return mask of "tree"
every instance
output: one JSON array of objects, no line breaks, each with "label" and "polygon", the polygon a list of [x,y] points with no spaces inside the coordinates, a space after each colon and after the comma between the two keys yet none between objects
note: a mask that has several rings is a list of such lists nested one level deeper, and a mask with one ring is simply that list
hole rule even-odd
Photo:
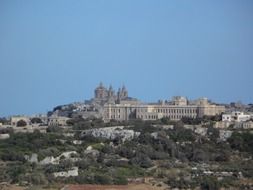
[{"label": "tree", "polygon": [[206,190],[216,190],[220,189],[220,185],[218,181],[215,177],[205,177],[202,181],[201,185],[201,189]]},{"label": "tree", "polygon": [[130,163],[133,165],[137,165],[144,168],[149,168],[153,166],[152,160],[146,155],[142,153],[137,153],[135,157],[130,160]]},{"label": "tree", "polygon": [[162,125],[163,124],[167,125],[170,124],[170,118],[168,117],[165,117],[161,118]]},{"label": "tree", "polygon": [[9,121],[5,118],[0,118],[0,123],[2,123],[4,125],[9,123]]},{"label": "tree", "polygon": [[36,117],[35,117],[31,119],[31,121],[33,124],[36,123],[42,123],[42,120],[40,118]]},{"label": "tree", "polygon": [[3,151],[0,156],[0,159],[4,161],[21,161],[21,162],[25,161],[23,153],[19,151],[14,151],[10,150],[6,149],[8,150]]},{"label": "tree", "polygon": [[127,179],[125,178],[127,177],[122,176],[118,176],[113,179],[113,183],[117,185],[127,185],[128,183]]},{"label": "tree", "polygon": [[97,184],[105,185],[106,184],[112,184],[112,180],[109,176],[100,174],[101,175],[95,175],[94,178],[94,183]]},{"label": "tree", "polygon": [[12,134],[13,134],[14,130],[13,128],[9,127],[5,128],[1,128],[0,130],[0,134],[9,134],[7,133]]},{"label": "tree", "polygon": [[252,134],[249,132],[240,133],[238,132],[234,132],[230,138],[228,140],[232,149],[235,149],[244,152],[249,152],[253,153],[253,134]]},{"label": "tree", "polygon": [[23,127],[27,125],[26,121],[22,120],[19,120],[17,123],[18,128],[19,127]]},{"label": "tree", "polygon": [[182,117],[181,121],[185,124],[192,125],[197,125],[201,124],[201,118],[194,118],[186,117]]},{"label": "tree", "polygon": [[58,133],[62,131],[61,127],[55,126],[51,126],[49,127],[45,130],[49,133]]},{"label": "tree", "polygon": [[22,165],[21,166],[19,165],[14,165],[10,167],[9,167],[7,171],[8,174],[12,183],[18,183],[23,176],[21,175],[24,175],[26,172],[26,167]]},{"label": "tree", "polygon": [[73,167],[73,162],[70,160],[62,159],[64,160],[60,160],[60,162],[58,166],[61,170],[65,170],[69,169]]},{"label": "tree", "polygon": [[219,130],[210,125],[209,127],[208,125],[207,133],[211,141],[216,142],[219,137],[220,132],[219,131]]},{"label": "tree", "polygon": [[193,148],[191,160],[195,162],[205,162],[209,161],[209,154],[208,152],[203,150],[204,149],[197,148]]},{"label": "tree", "polygon": [[26,177],[29,182],[35,185],[43,185],[48,183],[46,177],[43,173],[38,172],[34,172],[36,173],[33,173],[29,175]]}]

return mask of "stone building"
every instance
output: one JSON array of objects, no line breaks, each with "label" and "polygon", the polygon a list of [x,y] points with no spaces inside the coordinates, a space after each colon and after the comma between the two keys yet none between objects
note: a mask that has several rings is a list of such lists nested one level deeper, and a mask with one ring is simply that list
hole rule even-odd
[{"label": "stone building", "polygon": [[106,121],[108,121],[112,119],[115,120],[122,121],[131,119],[135,119],[136,117],[136,110],[137,106],[136,105],[126,104],[105,104],[103,108],[103,119]]},{"label": "stone building", "polygon": [[59,116],[52,116],[48,118],[48,126],[65,126],[67,125],[67,121],[71,118]]},{"label": "stone building", "polygon": [[112,87],[107,88],[101,83],[94,89],[94,96],[91,100],[85,101],[85,105],[90,105],[88,106],[95,108],[92,110],[86,110],[85,113],[83,109],[75,109],[74,115],[80,115],[85,118],[92,116],[96,116],[102,118],[106,121],[108,121],[112,119],[121,121],[135,119],[150,120],[154,120],[159,119],[163,117],[168,117],[172,120],[179,120],[184,117],[195,118],[199,117],[203,117],[204,115],[211,116],[225,112],[225,107],[220,105],[213,104],[206,98],[201,98],[193,101],[189,101],[186,97],[178,96],[173,97],[171,101],[162,101],[162,100],[157,103],[143,103],[138,100],[134,98],[129,97],[128,91],[124,85],[116,93]]},{"label": "stone building", "polygon": [[227,113],[222,115],[222,121],[233,122],[243,122],[247,121],[251,119],[251,115],[250,114],[246,114],[243,112],[238,111],[234,111],[231,113]]},{"label": "stone building", "polygon": [[123,84],[122,88],[119,88],[116,94],[115,92],[111,85],[110,86],[108,90],[101,82],[97,88],[95,89],[94,93],[94,97],[91,101],[91,103],[101,105],[107,104],[108,103],[113,104],[120,103],[126,101],[137,101],[137,99],[129,97],[128,96],[128,92],[125,86]]},{"label": "stone building", "polygon": [[17,123],[22,120],[26,122],[27,125],[30,125],[31,123],[30,118],[26,116],[12,116],[11,119],[11,125],[13,126],[17,126]]},{"label": "stone building", "polygon": [[95,90],[95,99],[100,100],[106,100],[111,97],[112,97],[116,96],[114,94],[114,92],[111,86],[110,87],[108,91],[104,86],[103,87],[102,81],[97,88]]},{"label": "stone building", "polygon": [[184,106],[187,105],[187,99],[185,97],[179,96],[175,96],[173,97],[172,98],[172,102],[170,102],[174,105],[180,106]]},{"label": "stone building", "polygon": [[247,121],[243,123],[242,126],[243,129],[253,129],[253,121]]},{"label": "stone building", "polygon": [[225,112],[225,107],[223,106],[212,104],[205,100],[201,99],[193,104],[189,104],[186,98],[182,97],[174,97],[172,101],[168,102],[169,103],[160,102],[156,104],[108,104],[104,105],[103,110],[103,117],[106,122],[112,119],[121,121],[126,120],[135,119],[150,120],[154,120],[166,117],[170,118],[172,120],[179,120],[185,117],[193,118],[202,117],[205,115],[209,116],[213,116]]},{"label": "stone building", "polygon": [[123,100],[127,98],[128,98],[128,92],[124,85],[123,86],[123,87],[118,89],[117,96],[118,100],[121,101],[119,100]]},{"label": "stone building", "polygon": [[138,107],[136,111],[136,118],[146,120],[152,120],[159,119],[163,117],[167,117],[171,119],[172,120],[179,120],[183,117],[187,117],[194,118],[198,117],[199,113],[199,111],[198,106],[192,105],[168,105],[166,104],[162,105],[156,104],[158,105],[149,105]]}]

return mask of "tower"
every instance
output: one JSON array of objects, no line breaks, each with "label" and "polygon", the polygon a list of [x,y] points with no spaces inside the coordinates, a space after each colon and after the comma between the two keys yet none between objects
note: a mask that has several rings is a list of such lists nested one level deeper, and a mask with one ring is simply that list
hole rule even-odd
[{"label": "tower", "polygon": [[96,88],[94,92],[96,100],[97,99],[103,99],[107,97],[107,89],[104,87],[102,82],[100,82],[99,86]]},{"label": "tower", "polygon": [[113,98],[114,97],[114,93],[115,93],[111,85],[110,85],[108,93],[108,98]]},{"label": "tower", "polygon": [[119,88],[117,94],[117,99],[120,100],[121,98],[121,90],[122,92],[121,88]]},{"label": "tower", "polygon": [[122,97],[123,98],[127,98],[128,96],[128,92],[124,84],[122,87],[122,93],[121,91]]}]

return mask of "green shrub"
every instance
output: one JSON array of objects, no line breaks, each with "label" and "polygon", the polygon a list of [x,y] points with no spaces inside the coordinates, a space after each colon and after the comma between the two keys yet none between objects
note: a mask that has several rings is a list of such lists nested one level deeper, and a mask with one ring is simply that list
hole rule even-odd
[{"label": "green shrub", "polygon": [[97,184],[105,185],[108,184],[112,184],[112,180],[111,177],[110,177],[106,175],[98,174],[94,176],[94,183]]},{"label": "green shrub", "polygon": [[126,178],[127,177],[120,176],[118,176],[113,179],[113,183],[116,185],[127,185],[128,183],[128,182]]}]

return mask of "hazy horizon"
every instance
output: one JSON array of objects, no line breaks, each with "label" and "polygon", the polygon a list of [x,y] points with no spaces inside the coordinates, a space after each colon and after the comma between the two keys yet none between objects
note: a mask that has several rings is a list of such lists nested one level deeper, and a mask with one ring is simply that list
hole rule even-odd
[{"label": "hazy horizon", "polygon": [[[215,103],[222,104],[229,104],[233,102],[237,103],[239,102],[247,105],[253,103],[253,102],[249,102],[247,103],[243,102],[240,100],[228,102],[220,102],[216,101],[210,97],[203,96],[199,97],[190,97],[185,95],[179,94],[172,95],[171,97],[161,98],[155,99],[155,100],[148,98],[150,97],[145,97],[145,99],[139,99],[141,98],[131,96],[131,92],[129,92],[129,97],[137,98],[139,100],[144,103],[155,103],[159,101],[160,100],[171,100],[173,96],[181,96],[185,97],[189,100],[195,100],[199,98],[209,98],[207,99]],[[73,103],[82,102],[89,100],[94,97],[94,93],[93,93],[95,89],[99,84],[99,82],[94,88],[92,91],[91,96],[86,98],[86,99],[75,100],[67,102],[62,102],[56,105],[52,105],[51,107],[46,109],[45,111],[35,112],[27,112],[17,113],[13,113],[6,115],[0,115],[0,119],[2,117],[9,117],[13,115],[32,115],[43,114],[47,114],[48,111],[52,111],[53,109],[54,108],[61,105],[65,105]],[[108,85],[103,83],[103,87],[104,86],[108,88],[112,84]],[[116,88],[113,85],[113,89],[117,92],[118,88]],[[127,89],[128,89],[124,82],[120,87],[122,87],[122,85],[125,85]]]},{"label": "hazy horizon", "polygon": [[168,1],[164,0],[156,1],[151,0],[125,1],[110,0],[84,1],[79,0],[73,1],[61,0],[51,1],[47,0],[43,1],[32,0],[22,1],[15,0],[11,1],[4,0],[0,2],[0,83],[1,87],[0,98],[0,117],[21,114],[44,113],[51,110],[54,106],[91,99],[95,88],[101,80],[107,88],[111,83],[115,90],[124,84],[129,92],[129,96],[134,97],[146,102],[154,102],[160,99],[169,99],[173,96],[179,95],[194,99],[201,97],[206,97],[217,103],[227,103],[241,101],[246,104],[253,103],[253,78],[252,74],[253,68],[253,1],[220,0],[206,1],[195,0],[191,1]]}]

